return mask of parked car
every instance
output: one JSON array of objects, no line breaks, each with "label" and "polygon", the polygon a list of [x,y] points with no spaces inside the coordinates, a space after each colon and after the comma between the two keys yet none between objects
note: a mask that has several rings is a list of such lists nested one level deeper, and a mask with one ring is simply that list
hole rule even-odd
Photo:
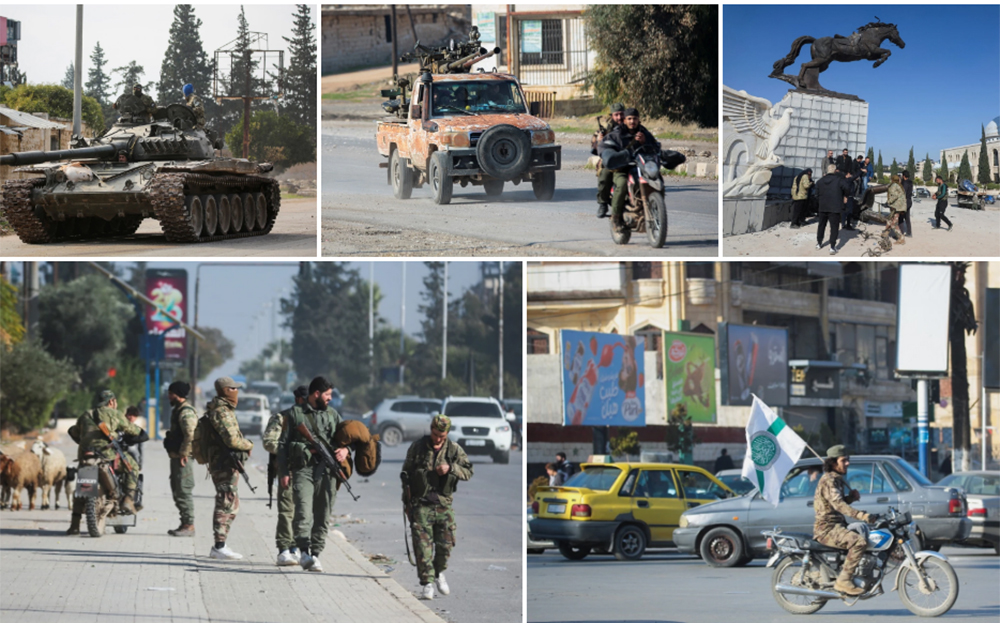
[{"label": "parked car", "polygon": [[969,537],[959,542],[959,544],[979,547],[992,547],[997,555],[1000,555],[1000,471],[970,471],[955,473],[947,476],[937,483],[940,486],[962,487],[968,502],[967,515],[972,523],[971,531]]},{"label": "parked car", "polygon": [[506,412],[513,412],[516,419],[512,421],[513,439],[513,445],[519,448],[523,448],[522,433],[523,409],[523,404],[521,399],[507,399],[503,401]]},{"label": "parked car", "polygon": [[271,415],[268,397],[262,394],[247,393],[239,395],[235,413],[241,431],[245,434],[261,434],[264,426]]},{"label": "parked car", "polygon": [[499,401],[495,398],[473,397],[448,397],[443,400],[440,412],[453,420],[449,438],[460,445],[469,455],[489,455],[495,463],[506,464],[510,463],[510,452],[512,441],[511,421],[515,415],[505,413]]},{"label": "parked car", "polygon": [[386,446],[393,447],[405,441],[415,440],[429,433],[432,414],[440,412],[441,404],[440,400],[415,396],[400,396],[382,401],[373,409],[369,427],[373,433],[378,433]]},{"label": "parked car", "polygon": [[742,477],[742,469],[728,469],[721,470],[714,475],[738,495],[742,495],[755,489],[754,484]]},{"label": "parked car", "polygon": [[[812,533],[815,517],[813,505],[815,492],[822,470],[821,460],[813,458],[799,462],[790,472],[782,486],[782,500],[776,508],[756,492],[688,510],[679,518],[680,527],[674,531],[674,540],[679,551],[700,556],[708,564],[719,567],[741,566],[756,557],[767,557],[766,541],[760,531],[777,527],[789,532]],[[851,507],[868,512],[885,514],[890,506],[910,511],[916,519],[921,550],[968,538],[972,521],[966,517],[967,504],[965,495],[956,487],[935,486],[915,468],[898,456],[853,456],[845,478],[851,487],[862,495]]]},{"label": "parked car", "polygon": [[281,407],[281,401],[282,387],[278,383],[271,381],[253,381],[247,384],[247,391],[264,395],[268,398],[269,407],[274,414],[285,407]]},{"label": "parked car", "polygon": [[918,199],[929,198],[931,197],[931,193],[928,189],[921,187],[915,187],[913,194],[914,199]]},{"label": "parked car", "polygon": [[686,509],[734,495],[731,489],[702,468],[690,465],[661,463],[584,463],[581,470],[559,487],[539,487],[534,502],[536,516],[531,525],[533,538],[554,541],[563,556],[571,560],[582,560],[593,550],[610,551],[620,560],[639,560],[648,547],[660,548],[673,546],[675,528],[682,514]]},{"label": "parked car", "polygon": [[544,553],[545,549],[553,549],[557,546],[551,541],[543,540],[536,540],[531,531],[531,523],[534,518],[533,506],[530,503],[526,508],[526,531],[527,553],[532,554],[539,554]]},{"label": "parked car", "polygon": [[276,411],[283,411],[291,407],[295,404],[294,392],[286,391],[281,393],[280,397],[280,401],[278,407]]}]

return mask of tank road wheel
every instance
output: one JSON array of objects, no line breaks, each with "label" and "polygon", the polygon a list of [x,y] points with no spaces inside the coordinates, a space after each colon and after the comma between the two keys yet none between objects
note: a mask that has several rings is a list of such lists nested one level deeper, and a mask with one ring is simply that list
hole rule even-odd
[{"label": "tank road wheel", "polygon": [[218,212],[218,222],[217,227],[219,235],[224,235],[229,232],[232,218],[228,195],[217,195],[215,196]]},{"label": "tank road wheel", "polygon": [[413,178],[408,159],[400,157],[398,150],[393,150],[390,160],[390,171],[394,197],[398,199],[410,199],[413,187]]},{"label": "tank road wheel", "polygon": [[453,179],[448,173],[447,159],[448,155],[443,152],[436,152],[431,156],[429,170],[429,176],[432,188],[435,203],[441,205],[445,205],[450,203],[453,191]]},{"label": "tank road wheel", "polygon": [[536,199],[542,201],[547,201],[552,199],[555,187],[555,171],[543,171],[534,174],[532,177],[532,186]]},{"label": "tank road wheel", "polygon": [[486,195],[492,197],[500,196],[503,191],[505,182],[502,180],[485,180],[483,185]]},{"label": "tank road wheel", "polygon": [[196,195],[190,195],[185,198],[185,207],[189,225],[196,235],[200,235],[204,226],[204,205],[200,196]]},{"label": "tank road wheel", "polygon": [[231,212],[231,221],[230,230],[234,233],[242,231],[244,220],[244,212],[240,195],[236,194],[229,195],[229,200]]},{"label": "tank road wheel", "polygon": [[204,208],[204,235],[207,237],[216,235],[219,217],[218,210],[218,206],[213,195],[201,195]]},{"label": "tank road wheel", "polygon": [[256,229],[259,230],[263,229],[267,224],[267,203],[266,198],[263,192],[254,193],[255,209],[255,215]]},{"label": "tank road wheel", "polygon": [[252,194],[248,193],[244,193],[240,195],[244,213],[244,230],[248,232],[254,230],[256,226],[256,204]]}]

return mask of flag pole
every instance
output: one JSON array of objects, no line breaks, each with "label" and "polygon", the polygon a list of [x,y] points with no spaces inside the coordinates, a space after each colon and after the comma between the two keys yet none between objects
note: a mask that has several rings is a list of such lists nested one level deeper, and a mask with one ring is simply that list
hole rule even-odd
[{"label": "flag pole", "polygon": [[807,444],[806,443],[806,448],[807,448],[818,458],[824,461],[824,457],[820,456],[812,447]]}]

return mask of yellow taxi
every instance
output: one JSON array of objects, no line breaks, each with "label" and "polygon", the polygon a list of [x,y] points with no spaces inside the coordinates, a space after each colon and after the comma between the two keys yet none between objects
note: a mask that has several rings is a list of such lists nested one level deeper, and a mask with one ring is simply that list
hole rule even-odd
[{"label": "yellow taxi", "polygon": [[550,540],[555,542],[561,554],[569,560],[581,560],[593,551],[604,553],[612,552],[618,560],[639,560],[647,547],[672,547],[673,530],[678,527],[681,514],[687,509],[734,495],[732,490],[705,470],[692,465],[655,463],[584,463],[581,471],[558,487],[539,487],[533,503],[534,518],[530,523],[530,532],[536,540]]}]

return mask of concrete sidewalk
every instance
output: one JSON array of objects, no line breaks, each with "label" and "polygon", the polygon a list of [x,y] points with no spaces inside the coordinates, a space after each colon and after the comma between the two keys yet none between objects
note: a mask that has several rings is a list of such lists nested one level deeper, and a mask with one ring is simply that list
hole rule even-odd
[{"label": "concrete sidewalk", "polygon": [[[240,483],[241,507],[231,529],[228,545],[246,557],[240,562],[223,562],[210,559],[214,491],[205,466],[195,465],[196,537],[174,538],[166,533],[179,523],[168,485],[169,462],[159,442],[149,442],[145,450],[145,507],[138,517],[138,525],[119,535],[109,528],[102,538],[64,535],[71,515],[61,499],[61,510],[3,511],[0,517],[0,620],[21,622],[82,621],[259,621],[444,622],[439,617],[347,543],[340,532],[333,529],[321,557],[325,573],[308,573],[297,567],[275,567],[274,538],[276,511],[266,508],[266,480],[254,469],[247,470],[258,494],[251,494],[242,479]],[[76,446],[57,444],[70,458],[75,457]]]}]

